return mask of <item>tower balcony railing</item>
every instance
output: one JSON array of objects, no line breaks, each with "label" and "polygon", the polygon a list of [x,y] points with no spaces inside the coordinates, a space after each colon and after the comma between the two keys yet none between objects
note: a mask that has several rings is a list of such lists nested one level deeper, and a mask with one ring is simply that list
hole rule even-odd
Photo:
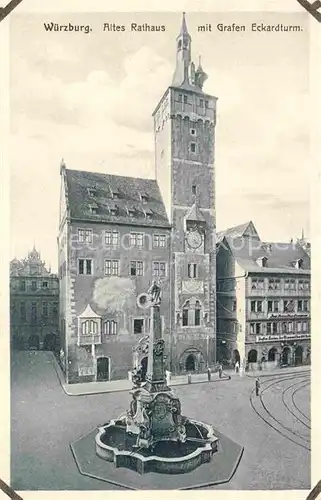
[{"label": "tower balcony railing", "polygon": [[91,345],[95,344],[96,345],[101,344],[101,333],[92,333],[88,334],[78,334],[78,338],[77,343],[78,346]]}]

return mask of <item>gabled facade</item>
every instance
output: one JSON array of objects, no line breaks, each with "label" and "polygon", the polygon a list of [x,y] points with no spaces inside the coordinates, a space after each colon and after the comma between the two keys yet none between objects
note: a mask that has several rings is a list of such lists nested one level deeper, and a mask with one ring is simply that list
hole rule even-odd
[{"label": "gabled facade", "polygon": [[310,257],[298,243],[278,243],[262,242],[255,231],[250,230],[254,237],[231,230],[224,231],[217,247],[217,338],[217,357],[226,363],[239,361],[243,367],[254,368],[261,365],[266,368],[283,365],[310,363]]},{"label": "gabled facade", "polygon": [[61,336],[64,347],[63,362],[68,382],[126,378],[133,365],[133,348],[149,333],[150,323],[148,303],[146,293],[153,279],[161,280],[162,296],[163,335],[167,350],[167,367],[173,372],[201,371],[215,362],[216,302],[214,155],[214,133],[216,118],[216,98],[203,92],[203,84],[207,77],[200,63],[196,69],[191,59],[191,40],[184,17],[176,45],[177,59],[172,84],[165,92],[154,112],[155,156],[155,180],[132,178],[70,170],[63,164],[61,170],[61,209],[59,237],[60,317]]},{"label": "gabled facade", "polygon": [[59,288],[58,277],[47,268],[39,253],[34,247],[28,254],[27,258],[21,260],[15,259],[10,262],[10,317],[11,344],[14,349],[42,349],[51,350],[58,349],[58,332],[59,324],[58,319],[59,297]]}]

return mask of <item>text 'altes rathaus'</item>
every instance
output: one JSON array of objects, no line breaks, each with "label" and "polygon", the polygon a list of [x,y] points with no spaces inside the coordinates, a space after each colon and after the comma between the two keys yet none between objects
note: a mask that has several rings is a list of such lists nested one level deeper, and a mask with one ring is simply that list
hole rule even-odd
[{"label": "text 'altes rathaus'", "polygon": [[156,176],[154,180],[72,170],[61,164],[61,184],[59,250],[61,357],[68,383],[126,378],[134,363],[146,368],[147,357],[145,347],[150,328],[150,311],[147,292],[153,280],[160,282],[162,289],[161,311],[163,336],[165,343],[168,369],[175,373],[198,372],[215,363],[216,338],[215,241],[214,144],[214,132],[216,112],[216,98],[203,92],[203,85],[207,77],[200,64],[196,68],[191,59],[191,40],[184,17],[176,43],[176,66],[171,86],[164,93],[153,114],[154,119]]}]

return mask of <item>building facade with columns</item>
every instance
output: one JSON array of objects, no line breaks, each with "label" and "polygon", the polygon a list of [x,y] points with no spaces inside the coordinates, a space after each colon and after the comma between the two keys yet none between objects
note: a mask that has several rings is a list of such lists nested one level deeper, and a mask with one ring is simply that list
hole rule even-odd
[{"label": "building facade with columns", "polygon": [[62,345],[62,362],[68,382],[75,382],[124,378],[137,360],[136,345],[144,345],[150,326],[149,306],[146,292],[154,279],[159,280],[162,288],[161,312],[163,336],[166,346],[167,368],[174,373],[199,372],[215,362],[216,348],[216,279],[214,160],[214,132],[216,117],[216,98],[203,92],[203,85],[207,77],[200,63],[197,69],[191,59],[191,40],[184,15],[181,28],[176,41],[176,64],[172,83],[162,96],[153,113],[155,144],[155,180],[133,178],[71,170],[62,163],[61,172],[60,220],[59,236],[60,326]]},{"label": "building facade with columns", "polygon": [[310,363],[310,257],[300,244],[292,242],[288,243],[272,243],[262,242],[252,222],[218,233],[217,244],[217,347],[217,357],[226,363],[239,361],[244,367],[257,368],[259,364],[267,368],[275,366]]},{"label": "building facade with columns", "polygon": [[38,349],[42,348],[52,350],[58,347],[58,343],[59,337],[58,333],[59,327],[58,317],[59,301],[59,287],[58,276],[49,270],[42,260],[39,252],[34,248],[28,254],[27,258],[21,260],[13,259],[10,264],[10,320],[11,342],[12,347],[16,349],[27,349],[29,348]]}]

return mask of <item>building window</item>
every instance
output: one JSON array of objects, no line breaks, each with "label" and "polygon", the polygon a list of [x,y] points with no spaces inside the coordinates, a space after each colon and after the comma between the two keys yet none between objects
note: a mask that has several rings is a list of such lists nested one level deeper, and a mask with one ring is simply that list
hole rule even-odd
[{"label": "building window", "polygon": [[[148,200],[148,199],[147,195],[143,195],[143,194],[139,197],[141,197],[141,202],[144,204],[146,204]],[[161,152],[164,154],[164,151]]]},{"label": "building window", "polygon": [[141,261],[131,261],[130,275],[133,276],[142,276],[143,274],[143,262]]},{"label": "building window", "polygon": [[309,291],[310,289],[310,282],[307,280],[299,280],[299,282],[298,286],[299,290],[304,290]]},{"label": "building window", "polygon": [[106,320],[103,324],[103,333],[106,335],[117,335],[117,322],[113,320]]},{"label": "building window", "polygon": [[37,283],[36,281],[32,281],[31,284],[31,288],[33,291],[37,290]]},{"label": "building window", "polygon": [[284,289],[287,290],[295,290],[296,286],[295,288],[295,280],[291,279],[286,279],[284,283]]},{"label": "building window", "polygon": [[193,141],[190,145],[190,150],[192,153],[196,153],[196,143],[194,142]]},{"label": "building window", "polygon": [[270,278],[269,281],[269,287],[268,285],[269,290],[280,290],[280,279],[276,279]]},{"label": "building window", "polygon": [[236,312],[237,308],[237,301],[235,300],[233,300],[232,307],[232,311],[235,312]]},{"label": "building window", "polygon": [[263,302],[260,300],[256,301],[251,301],[251,312],[257,313],[261,313],[263,310]]},{"label": "building window", "polygon": [[250,333],[253,334],[259,335],[261,332],[261,323],[250,323]]},{"label": "building window", "polygon": [[134,334],[139,334],[144,333],[144,319],[134,319],[133,323],[134,327]]},{"label": "building window", "polygon": [[197,194],[197,186],[196,185],[192,185],[192,194],[195,195]]},{"label": "building window", "polygon": [[110,213],[112,216],[116,216],[118,211],[117,207],[115,206],[114,206],[110,208]]},{"label": "building window", "polygon": [[81,242],[88,243],[92,243],[92,230],[90,229],[78,229],[78,241]]},{"label": "building window", "polygon": [[279,312],[279,302],[277,301],[268,301],[268,313],[272,313]]},{"label": "building window", "polygon": [[201,308],[199,301],[196,301],[195,310],[195,326],[200,326]]},{"label": "building window", "polygon": [[302,324],[301,322],[297,322],[296,327],[297,332],[300,333],[301,333],[302,329]]},{"label": "building window", "polygon": [[108,246],[118,246],[119,244],[119,232],[115,230],[111,231],[112,230],[107,230],[109,231],[105,231],[105,244]]},{"label": "building window", "polygon": [[187,95],[184,95],[183,98],[185,105],[188,101]]},{"label": "building window", "polygon": [[36,303],[32,303],[31,308],[31,319],[33,322],[37,321],[37,305]]},{"label": "building window", "polygon": [[204,100],[202,99],[199,100],[199,104],[202,108],[204,105]]},{"label": "building window", "polygon": [[48,316],[48,303],[43,303],[42,306],[42,316],[43,318],[47,318]]},{"label": "building window", "polygon": [[153,237],[153,241],[154,247],[166,247],[166,235],[160,234],[154,234]]},{"label": "building window", "polygon": [[131,233],[130,236],[130,243],[131,247],[137,247],[142,248],[143,246],[143,233]]},{"label": "building window", "polygon": [[286,312],[294,312],[295,309],[294,300],[284,300],[283,303],[283,311]]},{"label": "building window", "polygon": [[25,280],[21,280],[23,281],[20,281],[20,291],[26,291],[26,284]]},{"label": "building window", "polygon": [[52,315],[53,319],[56,319],[58,315],[58,303],[54,303],[52,306]]},{"label": "building window", "polygon": [[188,264],[188,277],[191,278],[196,278],[197,274],[197,264],[191,263],[193,264]]},{"label": "building window", "polygon": [[303,332],[307,332],[308,330],[308,324],[305,320],[303,323],[302,321],[302,330]]},{"label": "building window", "polygon": [[196,136],[196,129],[192,128],[190,130],[190,134],[194,136]]},{"label": "building window", "polygon": [[209,106],[209,101],[207,100],[205,100],[205,107],[208,108]]},{"label": "building window", "polygon": [[252,278],[251,283],[251,289],[254,290],[263,290],[264,288],[264,279],[260,279]]},{"label": "building window", "polygon": [[288,331],[288,323],[284,322],[283,321],[281,325],[282,333],[287,333]]},{"label": "building window", "polygon": [[91,320],[86,320],[81,323],[81,331],[82,335],[91,335],[98,334],[98,325],[97,321]]},{"label": "building window", "polygon": [[78,274],[81,275],[92,275],[92,260],[90,259],[79,259],[78,262]]},{"label": "building window", "polygon": [[188,309],[186,308],[183,309],[182,326],[188,326]]},{"label": "building window", "polygon": [[178,102],[182,102],[182,94],[178,94]]},{"label": "building window", "polygon": [[105,260],[105,275],[110,276],[118,276],[119,274],[119,260]]},{"label": "building window", "polygon": [[26,319],[26,306],[24,302],[21,302],[20,305],[20,317],[22,321],[25,321]]},{"label": "building window", "polygon": [[155,262],[157,261],[153,262],[153,275],[155,276],[164,277],[166,274],[166,263],[164,262]]},{"label": "building window", "polygon": [[267,333],[268,335],[273,334],[277,334],[278,328],[278,324],[276,322],[270,323],[272,322],[268,322],[267,325]]},{"label": "building window", "polygon": [[48,287],[48,282],[47,281],[43,281],[42,283],[42,287],[43,289],[47,289]]}]

